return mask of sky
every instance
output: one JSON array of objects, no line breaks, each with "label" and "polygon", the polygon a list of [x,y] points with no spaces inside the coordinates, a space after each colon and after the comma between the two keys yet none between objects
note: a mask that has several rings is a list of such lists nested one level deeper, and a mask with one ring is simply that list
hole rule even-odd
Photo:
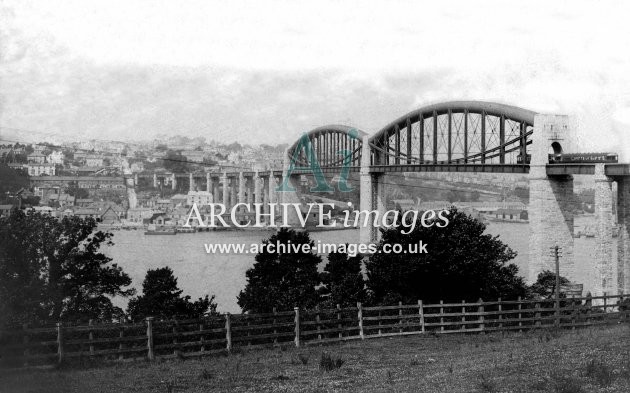
[{"label": "sky", "polygon": [[496,101],[538,111],[571,115],[575,119],[578,144],[583,151],[615,150],[630,160],[630,49],[630,3],[622,1],[452,1],[448,2],[392,1],[161,1],[157,0],[61,1],[0,0],[0,137],[27,139],[63,138],[121,140],[145,140],[161,135],[179,135],[253,144],[292,143],[303,132],[325,124],[348,124],[372,134],[394,119],[421,106],[441,101],[466,99]]}]

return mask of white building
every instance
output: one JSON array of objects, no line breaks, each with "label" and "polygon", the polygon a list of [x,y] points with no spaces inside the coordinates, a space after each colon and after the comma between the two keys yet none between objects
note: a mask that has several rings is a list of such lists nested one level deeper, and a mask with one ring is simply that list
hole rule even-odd
[{"label": "white building", "polygon": [[63,152],[59,151],[54,151],[48,155],[47,158],[48,163],[55,164],[63,164],[64,160],[64,156]]},{"label": "white building", "polygon": [[39,164],[35,163],[31,163],[27,164],[27,168],[29,176],[40,176],[42,175],[55,176],[55,164],[45,164],[43,163]]},{"label": "white building", "polygon": [[27,158],[28,163],[43,164],[46,162],[46,156],[40,153],[35,153],[35,152],[28,155]]}]

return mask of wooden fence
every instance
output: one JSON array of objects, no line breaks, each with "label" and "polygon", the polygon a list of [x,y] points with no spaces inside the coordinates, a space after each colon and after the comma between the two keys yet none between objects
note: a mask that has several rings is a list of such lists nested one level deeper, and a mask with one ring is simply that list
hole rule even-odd
[{"label": "wooden fence", "polygon": [[4,366],[24,366],[49,364],[70,359],[97,359],[120,360],[190,357],[229,352],[239,348],[309,345],[347,340],[420,334],[477,333],[500,331],[522,331],[554,327],[574,329],[580,327],[630,321],[630,310],[620,310],[616,304],[630,295],[608,296],[554,300],[526,300],[473,302],[425,304],[420,300],[415,304],[401,304],[389,306],[364,307],[359,303],[356,307],[344,308],[282,311],[263,314],[228,314],[193,320],[156,320],[151,317],[140,323],[108,323],[80,325],[76,326],[59,324],[55,326],[29,327],[0,332],[0,360]]}]

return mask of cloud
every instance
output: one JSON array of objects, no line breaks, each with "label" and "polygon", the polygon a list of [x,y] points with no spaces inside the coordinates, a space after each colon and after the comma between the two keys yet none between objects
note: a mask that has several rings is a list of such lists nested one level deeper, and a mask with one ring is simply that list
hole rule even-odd
[{"label": "cloud", "polygon": [[374,133],[393,119],[430,102],[458,99],[476,99],[504,102],[539,111],[572,114],[580,118],[579,137],[585,149],[600,149],[623,144],[625,124],[617,114],[628,106],[630,55],[619,48],[630,47],[630,27],[625,20],[626,3],[610,2],[608,7],[594,7],[588,2],[573,2],[570,9],[559,3],[531,2],[515,6],[493,1],[473,6],[466,2],[449,6],[399,2],[389,3],[319,2],[315,4],[278,2],[275,7],[255,2],[218,3],[200,2],[86,2],[70,0],[55,6],[32,2],[14,2],[0,14],[7,22],[0,27],[1,54],[0,81],[0,125],[72,137],[123,139],[148,139],[158,134],[175,133],[246,143],[291,142],[302,132],[328,123],[345,123]]}]

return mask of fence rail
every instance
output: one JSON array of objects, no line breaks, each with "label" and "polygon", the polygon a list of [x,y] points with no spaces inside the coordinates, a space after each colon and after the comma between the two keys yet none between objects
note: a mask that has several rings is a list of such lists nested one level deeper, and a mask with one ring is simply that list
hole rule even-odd
[{"label": "fence rail", "polygon": [[66,326],[60,323],[53,327],[30,327],[26,324],[20,329],[0,331],[0,360],[4,366],[23,366],[49,364],[75,358],[123,360],[202,356],[219,352],[231,351],[236,347],[268,347],[284,345],[299,346],[348,340],[421,334],[477,333],[503,331],[520,331],[553,327],[574,329],[589,326],[630,321],[630,310],[618,308],[618,302],[629,299],[630,295],[603,296],[553,300],[532,300],[488,301],[424,304],[421,300],[414,304],[402,304],[387,306],[364,307],[358,302],[357,307],[325,309],[283,311],[261,314],[227,314],[200,319],[162,321],[148,318],[142,323],[112,323]]}]

